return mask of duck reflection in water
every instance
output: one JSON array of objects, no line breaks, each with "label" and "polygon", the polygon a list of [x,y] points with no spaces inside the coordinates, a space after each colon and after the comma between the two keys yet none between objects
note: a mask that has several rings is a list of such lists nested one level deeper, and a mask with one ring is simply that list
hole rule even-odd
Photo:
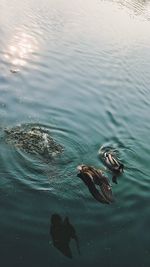
[{"label": "duck reflection in water", "polygon": [[53,243],[54,246],[63,253],[66,257],[71,258],[72,258],[72,252],[70,248],[70,243],[71,239],[74,239],[75,241],[78,253],[80,254],[79,244],[75,229],[74,228],[72,224],[70,222],[68,217],[65,217],[64,221],[59,214],[54,214],[51,216],[51,220],[50,233],[52,237]]}]

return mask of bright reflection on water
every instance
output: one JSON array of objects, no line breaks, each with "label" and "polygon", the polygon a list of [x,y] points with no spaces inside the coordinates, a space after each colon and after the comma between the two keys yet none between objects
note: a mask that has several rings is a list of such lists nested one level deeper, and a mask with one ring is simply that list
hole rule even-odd
[{"label": "bright reflection on water", "polygon": [[[149,161],[150,125],[150,1],[134,0],[42,0],[10,0],[0,0],[0,64],[1,68],[0,75],[0,204],[0,266],[5,267],[71,267],[83,266],[106,267],[150,267],[150,238],[149,233],[150,217],[149,213],[150,177]],[[111,185],[115,201],[112,205],[101,204],[95,200],[86,186],[77,175],[77,166],[83,163],[103,169],[111,182],[111,173],[107,171],[97,155],[98,150],[103,145],[109,145],[118,151],[120,158],[125,166],[123,175],[118,178],[118,184]],[[40,136],[44,139],[47,134],[65,149],[58,157],[45,157],[46,144],[43,148]],[[6,142],[4,128],[9,129],[18,125],[21,133],[23,128],[32,129],[29,134],[24,133],[25,143],[20,133],[20,142]],[[40,134],[37,141],[35,129],[40,129],[45,135]],[[30,153],[26,149],[35,147],[37,153]],[[40,146],[42,153],[38,154]],[[29,144],[34,140],[34,145]]]},{"label": "bright reflection on water", "polygon": [[28,61],[32,55],[38,48],[37,42],[35,38],[24,32],[17,32],[17,34],[15,34],[13,38],[8,44],[8,48],[6,48],[6,52],[4,54],[5,59],[7,60],[11,67],[11,70],[14,71],[20,70],[20,68],[27,64]]}]

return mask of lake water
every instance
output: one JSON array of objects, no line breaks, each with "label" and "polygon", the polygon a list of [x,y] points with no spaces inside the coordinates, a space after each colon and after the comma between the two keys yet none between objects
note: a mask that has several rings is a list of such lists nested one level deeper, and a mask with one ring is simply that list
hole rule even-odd
[{"label": "lake water", "polygon": [[[113,1],[85,0],[23,0],[0,0],[0,7],[0,143],[0,266],[5,267],[66,267],[71,266],[134,267],[150,267],[150,236],[149,232],[150,224],[149,204],[150,198],[150,170],[149,166],[150,152],[150,42],[150,1],[142,0],[119,0]],[[110,205],[101,204],[95,200],[81,179],[77,175],[77,166],[82,163],[105,169],[97,154],[101,145],[111,146],[117,150],[125,168],[123,175],[118,178],[118,185],[112,184],[115,202]],[[63,153],[55,158],[48,160],[29,153],[5,141],[4,128],[23,127],[25,125],[43,128],[51,134],[55,141],[64,147]],[[77,236],[78,242],[72,239],[68,245],[65,243],[71,231]],[[53,234],[57,235],[61,242],[59,250],[53,243]],[[53,226],[54,218],[57,222],[63,220],[61,231]],[[111,179],[111,173],[106,170],[106,174]],[[68,217],[70,224],[66,222]]]}]

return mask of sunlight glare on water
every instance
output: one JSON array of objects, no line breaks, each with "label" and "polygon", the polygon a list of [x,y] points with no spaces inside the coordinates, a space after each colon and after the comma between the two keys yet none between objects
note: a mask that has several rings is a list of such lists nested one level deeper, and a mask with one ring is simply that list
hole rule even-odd
[{"label": "sunlight glare on water", "polygon": [[12,67],[11,66],[12,71],[14,69],[18,69],[18,70],[26,64],[28,64],[27,63],[31,56],[38,48],[37,42],[34,38],[27,34],[23,32],[18,32],[9,43],[8,48],[6,48],[6,52],[4,55],[5,58]]}]

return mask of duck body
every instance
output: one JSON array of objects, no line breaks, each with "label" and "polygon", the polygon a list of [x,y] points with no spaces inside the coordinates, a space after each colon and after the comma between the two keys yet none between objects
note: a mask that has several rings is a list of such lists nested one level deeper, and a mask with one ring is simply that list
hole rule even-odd
[{"label": "duck body", "polygon": [[117,184],[117,177],[123,173],[124,167],[124,166],[111,151],[111,150],[104,149],[103,146],[99,151],[100,158],[101,158],[104,163],[112,172],[113,173],[112,182]]},{"label": "duck body", "polygon": [[[97,200],[102,203],[111,204],[109,203],[113,202],[113,198],[110,184],[107,178],[107,177],[104,176],[101,170],[98,170],[93,167],[85,165],[79,165],[77,169],[79,170],[78,176],[82,179],[89,189],[89,190],[96,200]],[[100,188],[100,192],[96,187],[97,184]]]},{"label": "duck body", "polygon": [[104,152],[103,154],[103,158],[104,162],[108,168],[114,172],[119,173],[117,174],[121,174],[123,172],[124,166],[122,163],[109,152]]}]

